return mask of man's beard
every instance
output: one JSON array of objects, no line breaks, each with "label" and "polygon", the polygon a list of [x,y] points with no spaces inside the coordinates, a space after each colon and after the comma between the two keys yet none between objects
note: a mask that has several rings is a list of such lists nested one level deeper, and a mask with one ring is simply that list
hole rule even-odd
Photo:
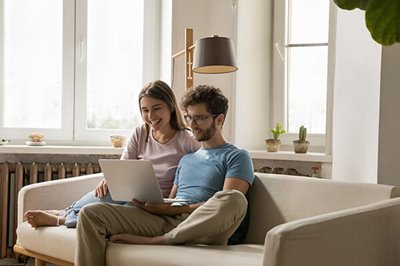
[{"label": "man's beard", "polygon": [[197,141],[201,142],[202,141],[207,141],[215,135],[216,131],[216,127],[214,123],[210,126],[210,127],[204,130],[201,131],[204,133],[199,134],[196,137]]}]

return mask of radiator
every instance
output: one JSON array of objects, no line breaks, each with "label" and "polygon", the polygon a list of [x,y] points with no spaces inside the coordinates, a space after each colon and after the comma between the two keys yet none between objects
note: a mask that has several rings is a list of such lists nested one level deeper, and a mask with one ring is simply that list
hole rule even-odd
[{"label": "radiator", "polygon": [[96,173],[100,172],[100,168],[98,164],[89,163],[85,164],[74,163],[70,164],[58,163],[37,163],[33,162],[28,164],[19,162],[17,163],[11,163],[5,162],[0,165],[0,252],[0,259],[6,257],[12,257],[13,255],[12,248],[15,243],[16,237],[17,215],[17,204],[18,192],[23,186],[40,182],[66,178],[83,175]]}]

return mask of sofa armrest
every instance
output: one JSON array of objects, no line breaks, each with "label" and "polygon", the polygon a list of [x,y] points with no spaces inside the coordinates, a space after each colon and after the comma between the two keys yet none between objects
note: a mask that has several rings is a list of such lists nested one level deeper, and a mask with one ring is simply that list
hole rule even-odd
[{"label": "sofa armrest", "polygon": [[263,266],[292,266],[297,265],[318,266],[322,265],[327,266],[348,265],[357,266],[400,265],[400,198],[394,198],[377,203],[302,219],[279,225],[270,230],[266,236]]},{"label": "sofa armrest", "polygon": [[59,209],[63,209],[69,206],[73,202],[79,199],[91,190],[93,190],[103,177],[102,173],[88,175],[44,182],[28,185],[24,187],[19,191],[18,198],[18,224],[23,223],[23,214],[28,210],[33,210],[38,209],[42,210]]}]

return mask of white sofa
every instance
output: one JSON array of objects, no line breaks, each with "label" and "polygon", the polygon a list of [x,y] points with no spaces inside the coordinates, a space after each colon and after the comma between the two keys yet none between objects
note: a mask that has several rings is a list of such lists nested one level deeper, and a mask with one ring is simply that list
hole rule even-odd
[{"label": "white sofa", "polygon": [[[249,194],[250,210],[250,225],[245,244],[232,246],[157,246],[108,244],[106,257],[107,265],[208,265],[247,265],[284,266],[400,266],[400,197],[400,188],[384,185],[339,182],[313,178],[257,173],[256,181]],[[18,253],[35,257],[38,265],[44,265],[43,260],[61,265],[73,265],[75,242],[75,230],[63,226],[32,229],[23,219],[23,213],[30,209],[58,209],[66,206],[95,187],[103,175],[95,174],[86,176],[35,184],[23,187],[19,194],[18,211],[17,243],[13,249]]]}]

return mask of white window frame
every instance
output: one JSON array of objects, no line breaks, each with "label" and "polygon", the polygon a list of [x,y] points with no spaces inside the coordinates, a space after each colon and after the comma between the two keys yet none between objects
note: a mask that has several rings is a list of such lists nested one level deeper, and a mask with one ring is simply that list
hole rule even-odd
[{"label": "white window frame", "polygon": [[[286,19],[287,0],[274,1],[274,18],[273,41],[273,53],[272,94],[271,101],[272,110],[271,129],[278,122],[280,123],[287,129],[288,120],[287,115],[288,111],[287,100],[287,77],[285,61],[287,56],[286,39],[287,17]],[[332,94],[333,80],[334,48],[333,41],[335,37],[335,32],[336,8],[330,1],[329,35],[328,54],[328,71],[327,84],[326,125],[326,134],[308,134],[306,138],[310,141],[310,145],[315,147],[316,151],[326,151],[327,146],[330,143],[332,118]],[[292,145],[292,141],[298,139],[298,133],[287,133],[281,136],[282,145]]]},{"label": "white window frame", "polygon": [[[7,128],[3,127],[4,105],[0,106],[0,138],[12,139],[14,143],[19,143],[28,139],[28,134],[37,131],[43,132],[47,141],[52,144],[81,145],[102,145],[110,143],[109,136],[115,134],[128,136],[132,133],[132,129],[87,129],[86,126],[86,54],[87,18],[87,0],[63,0],[63,56],[62,111],[62,125],[60,129],[29,128]],[[144,31],[143,72],[142,83],[146,83],[159,77],[161,67],[153,68],[160,65],[160,56],[161,0],[144,0],[144,13]],[[4,67],[3,26],[3,22],[0,18],[0,80],[3,80]],[[4,99],[3,81],[0,84],[0,104]],[[0,14],[3,18],[3,8],[4,0],[0,0]]]}]

